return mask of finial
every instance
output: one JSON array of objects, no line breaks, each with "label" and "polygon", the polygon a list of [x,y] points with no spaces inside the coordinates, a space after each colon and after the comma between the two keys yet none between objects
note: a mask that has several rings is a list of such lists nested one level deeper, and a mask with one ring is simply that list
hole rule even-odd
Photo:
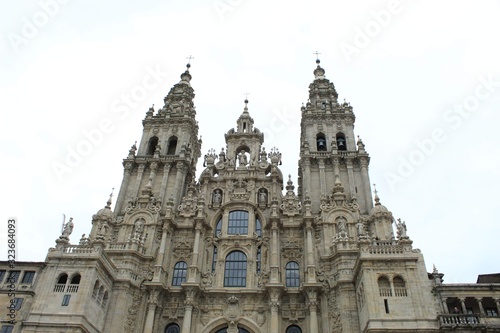
[{"label": "finial", "polygon": [[322,54],[317,51],[316,52],[312,53],[316,55],[316,62],[319,66],[320,61],[319,58],[319,54]]},{"label": "finial", "polygon": [[248,104],[248,95],[251,94],[247,92],[243,94],[245,95],[245,100],[244,103],[247,104]]},{"label": "finial", "polygon": [[378,196],[378,192],[376,188],[376,184],[373,184],[374,188],[373,194],[374,192],[375,196],[375,199],[376,205],[380,205],[380,198]]},{"label": "finial", "polygon": [[188,59],[188,64],[186,66],[189,71],[190,66],[191,68],[190,61],[195,58],[191,56],[193,55],[188,55],[190,56],[185,58]]},{"label": "finial", "polygon": [[114,188],[112,188],[112,192],[110,193],[109,198],[107,202],[107,204],[105,208],[109,208],[111,207],[113,192],[114,192]]}]

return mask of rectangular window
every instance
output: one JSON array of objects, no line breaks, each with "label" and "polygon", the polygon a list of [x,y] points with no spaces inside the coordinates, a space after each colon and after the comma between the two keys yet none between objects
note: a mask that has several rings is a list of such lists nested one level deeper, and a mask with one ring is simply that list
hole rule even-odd
[{"label": "rectangular window", "polygon": [[498,313],[496,309],[494,308],[485,308],[485,311],[487,316],[491,316],[498,317]]},{"label": "rectangular window", "polygon": [[34,279],[35,273],[35,271],[26,271],[24,274],[23,278],[21,282],[21,283],[26,284],[32,284]]},{"label": "rectangular window", "polygon": [[388,300],[386,299],[384,299],[385,312],[388,314],[389,313],[389,309]]},{"label": "rectangular window", "polygon": [[12,333],[13,331],[14,326],[8,325],[3,325],[0,329],[0,333]]},{"label": "rectangular window", "polygon": [[70,301],[71,295],[64,295],[63,298],[61,306],[68,306]]},{"label": "rectangular window", "polygon": [[20,275],[20,271],[9,271],[9,275],[8,275],[6,283],[15,283],[17,282]]},{"label": "rectangular window", "polygon": [[19,310],[21,307],[23,302],[23,298],[14,298],[14,308],[15,310]]},{"label": "rectangular window", "polygon": [[244,211],[233,211],[229,213],[228,224],[228,228],[227,233],[231,235],[247,235],[248,233],[248,212]]},{"label": "rectangular window", "polygon": [[5,276],[6,271],[4,270],[0,270],[0,284],[2,283]]}]

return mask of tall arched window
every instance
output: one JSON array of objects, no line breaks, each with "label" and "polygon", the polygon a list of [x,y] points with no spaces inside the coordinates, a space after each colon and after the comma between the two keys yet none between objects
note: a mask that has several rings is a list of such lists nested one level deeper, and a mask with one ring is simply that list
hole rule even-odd
[{"label": "tall arched window", "polygon": [[255,231],[259,238],[260,237],[262,236],[262,228],[261,223],[258,217],[257,217],[255,221]]},{"label": "tall arched window", "polygon": [[392,292],[389,280],[387,277],[383,276],[382,276],[378,278],[379,293],[381,297],[390,297],[392,296]]},{"label": "tall arched window", "polygon": [[405,282],[400,276],[397,276],[393,278],[393,282],[395,295],[397,297],[405,297],[407,296],[407,292]]},{"label": "tall arched window", "polygon": [[169,324],[165,329],[165,333],[180,333],[180,329],[179,325],[175,324]]},{"label": "tall arched window", "polygon": [[214,236],[217,237],[220,235],[222,228],[222,218],[220,218],[217,223],[216,225],[215,232]]},{"label": "tall arched window", "polygon": [[71,279],[70,285],[71,284],[79,285],[77,284],[79,284],[81,279],[81,275],[79,274],[75,274]]},{"label": "tall arched window", "polygon": [[287,328],[286,333],[302,333],[302,331],[300,327],[296,325],[292,325]]},{"label": "tall arched window", "polygon": [[322,133],[318,133],[316,137],[317,149],[317,151],[327,151],[327,147],[326,138],[324,134]]},{"label": "tall arched window", "polygon": [[336,139],[337,149],[340,150],[344,151],[347,150],[347,147],[345,135],[342,133],[340,132],[336,134]]},{"label": "tall arched window", "polygon": [[291,261],[286,264],[286,269],[285,267],[286,275],[286,287],[299,287],[300,285],[300,275],[299,266],[297,262]]},{"label": "tall arched window", "polygon": [[246,285],[247,260],[247,256],[243,252],[239,251],[233,251],[227,255],[225,264],[224,281],[224,287],[245,287]]},{"label": "tall arched window", "polygon": [[185,282],[187,273],[187,263],[183,261],[180,261],[175,264],[173,273],[172,282],[172,286],[179,286],[182,284],[181,283]]},{"label": "tall arched window", "polygon": [[228,226],[228,234],[232,234],[247,235],[248,233],[248,212],[246,211],[233,211],[229,213]]},{"label": "tall arched window", "polygon": [[57,283],[60,284],[66,284],[68,279],[68,275],[67,274],[63,274],[59,276]]},{"label": "tall arched window", "polygon": [[175,155],[177,146],[177,137],[175,136],[173,136],[169,138],[167,150],[167,155]]},{"label": "tall arched window", "polygon": [[153,155],[155,151],[158,144],[158,137],[154,136],[152,137],[151,137],[148,143],[147,155]]}]

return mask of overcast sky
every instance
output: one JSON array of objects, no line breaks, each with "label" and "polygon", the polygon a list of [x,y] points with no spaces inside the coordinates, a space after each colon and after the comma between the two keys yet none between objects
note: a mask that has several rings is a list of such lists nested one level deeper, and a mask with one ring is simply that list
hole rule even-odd
[{"label": "overcast sky", "polygon": [[[448,282],[475,282],[477,274],[500,273],[499,210],[500,167],[498,126],[500,122],[500,53],[498,41],[500,1],[463,2],[459,1],[310,1],[210,0],[206,1],[164,0],[160,1],[30,0],[5,3],[0,13],[0,107],[2,111],[0,139],[3,155],[0,218],[5,221],[12,216],[18,218],[18,260],[41,261],[60,233],[63,213],[74,218],[75,228],[70,240],[76,244],[83,233],[90,232],[92,215],[104,206],[112,187],[117,195],[123,173],[122,161],[133,142],[140,139],[144,114],[152,104],[159,108],[172,85],[178,82],[189,55],[193,55],[191,71],[198,119],[203,142],[202,153],[225,146],[224,133],[234,126],[243,109],[244,92],[249,92],[249,110],[256,127],[264,131],[266,151],[276,145],[283,154],[283,174],[290,174],[296,184],[300,126],[300,107],[307,99],[316,59],[312,52],[318,51],[327,78],[334,83],[341,101],[350,101],[356,115],[355,134],[362,138],[371,157],[370,168],[371,183],[376,183],[382,203],[406,224],[414,246],[423,251],[428,272],[434,263]],[[2,223],[0,243],[6,244],[7,223]],[[6,260],[8,250],[2,245],[0,259]]]}]

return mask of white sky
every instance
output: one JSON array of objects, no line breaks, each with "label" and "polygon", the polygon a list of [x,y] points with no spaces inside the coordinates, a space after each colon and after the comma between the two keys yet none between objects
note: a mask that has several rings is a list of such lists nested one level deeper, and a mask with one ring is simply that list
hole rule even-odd
[{"label": "white sky", "polygon": [[[163,98],[185,69],[187,55],[193,54],[191,73],[203,145],[202,153],[225,146],[223,133],[234,126],[243,108],[244,92],[249,91],[249,109],[257,127],[265,132],[265,148],[278,147],[283,155],[283,174],[290,174],[296,184],[301,103],[306,101],[315,66],[313,52],[320,51],[321,64],[343,100],[351,102],[357,117],[355,133],[361,136],[371,157],[370,172],[372,183],[376,183],[382,203],[407,223],[409,235],[425,256],[428,272],[434,263],[445,276],[445,282],[475,282],[477,274],[500,272],[498,189],[500,185],[500,165],[498,132],[500,95],[500,52],[498,42],[500,1],[463,2],[457,1],[301,1],[221,0],[195,1],[169,0],[129,1],[61,0],[56,8],[53,0],[29,1],[5,3],[0,13],[0,107],[2,111],[0,142],[3,151],[0,217],[5,222],[11,215],[19,218],[18,249],[20,260],[41,261],[59,235],[63,213],[74,218],[75,228],[70,240],[77,244],[81,234],[90,232],[92,215],[104,206],[112,187],[117,195],[123,172],[121,162],[134,142],[140,139],[144,115],[150,105],[163,106]],[[86,132],[95,131],[104,119],[112,128],[90,147],[88,153],[58,179],[52,164],[65,162],[69,151],[84,144]],[[150,87],[134,107],[124,107],[123,97],[138,91],[151,71],[160,71],[159,84],[149,79]],[[416,142],[427,142],[438,129],[440,142],[420,148]],[[2,223],[0,243],[6,244],[6,223]],[[7,248],[1,245],[0,259],[7,259]],[[414,163],[410,172],[401,165]],[[453,110],[462,104],[463,115]],[[363,39],[359,31],[370,34]]]}]

